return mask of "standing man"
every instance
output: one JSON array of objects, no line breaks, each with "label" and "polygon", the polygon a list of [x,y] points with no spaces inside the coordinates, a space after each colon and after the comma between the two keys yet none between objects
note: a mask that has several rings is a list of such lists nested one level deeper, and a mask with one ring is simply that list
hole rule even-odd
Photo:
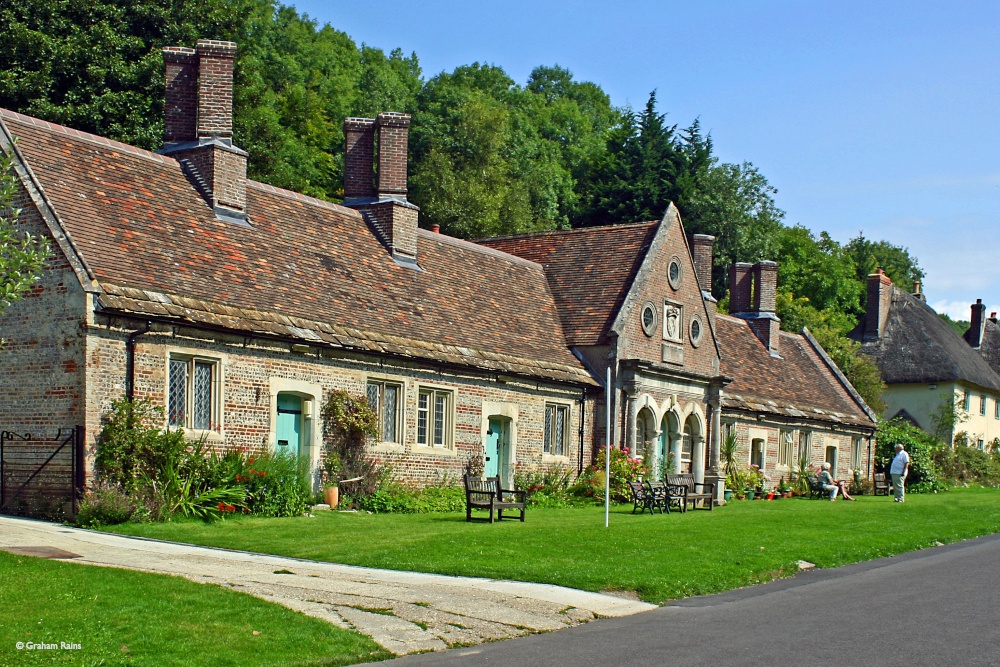
[{"label": "standing man", "polygon": [[903,444],[899,443],[895,445],[895,456],[891,464],[890,471],[893,486],[894,502],[904,502],[904,497],[905,491],[904,487],[905,481],[910,465],[910,458],[908,454],[904,449]]}]

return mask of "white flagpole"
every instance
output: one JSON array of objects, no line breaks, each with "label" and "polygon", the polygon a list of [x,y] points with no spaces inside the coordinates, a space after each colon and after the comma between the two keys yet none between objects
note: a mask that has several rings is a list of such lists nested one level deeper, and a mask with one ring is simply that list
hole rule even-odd
[{"label": "white flagpole", "polygon": [[609,366],[606,375],[606,390],[605,394],[606,402],[606,445],[605,456],[606,460],[605,523],[606,529],[609,525],[610,487],[611,430],[612,429],[611,420],[611,370]]}]

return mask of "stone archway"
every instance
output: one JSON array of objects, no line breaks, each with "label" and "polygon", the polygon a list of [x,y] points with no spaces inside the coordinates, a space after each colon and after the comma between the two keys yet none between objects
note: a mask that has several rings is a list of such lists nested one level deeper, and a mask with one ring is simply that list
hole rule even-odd
[{"label": "stone archway", "polygon": [[682,472],[686,472],[692,474],[697,482],[704,482],[706,453],[704,435],[705,431],[703,417],[696,411],[692,411],[684,421],[684,427],[682,436],[681,463]]},{"label": "stone archway", "polygon": [[[657,440],[658,433],[655,416],[653,412],[648,406],[644,406],[639,411],[636,417],[636,435],[634,448],[629,454],[634,458],[641,458],[645,457],[650,460],[651,464],[655,464],[656,453],[654,444]],[[647,447],[651,450],[647,452]]]},{"label": "stone archway", "polygon": [[675,408],[666,412],[662,418],[659,451],[661,457],[673,456],[668,471],[675,474],[681,472],[681,458],[682,436],[680,425],[682,421]]}]

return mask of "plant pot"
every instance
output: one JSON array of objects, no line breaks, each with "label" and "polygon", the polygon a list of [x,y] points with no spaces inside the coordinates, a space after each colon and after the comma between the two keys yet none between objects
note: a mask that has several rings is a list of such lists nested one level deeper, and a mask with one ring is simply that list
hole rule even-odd
[{"label": "plant pot", "polygon": [[727,489],[724,490],[724,498],[726,502],[728,502],[732,500],[733,494],[734,496],[733,490],[727,488]]},{"label": "plant pot", "polygon": [[785,498],[792,498],[793,496],[792,491],[786,491],[782,493],[782,497]]},{"label": "plant pot", "polygon": [[747,500],[754,500],[755,496],[755,492],[754,490],[750,490],[746,492],[746,496]]},{"label": "plant pot", "polygon": [[329,505],[331,509],[336,509],[339,502],[339,486],[331,486],[323,489],[324,502]]},{"label": "plant pot", "polygon": [[766,496],[769,501],[774,499],[775,495],[776,494],[772,491],[769,491]]}]

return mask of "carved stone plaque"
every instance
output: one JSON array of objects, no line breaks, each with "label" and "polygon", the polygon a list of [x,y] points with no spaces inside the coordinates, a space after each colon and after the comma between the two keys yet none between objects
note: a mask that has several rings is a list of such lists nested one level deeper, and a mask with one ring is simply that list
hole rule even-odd
[{"label": "carved stone plaque", "polygon": [[681,346],[664,343],[662,346],[662,361],[666,363],[677,364],[683,364],[683,349]]}]

